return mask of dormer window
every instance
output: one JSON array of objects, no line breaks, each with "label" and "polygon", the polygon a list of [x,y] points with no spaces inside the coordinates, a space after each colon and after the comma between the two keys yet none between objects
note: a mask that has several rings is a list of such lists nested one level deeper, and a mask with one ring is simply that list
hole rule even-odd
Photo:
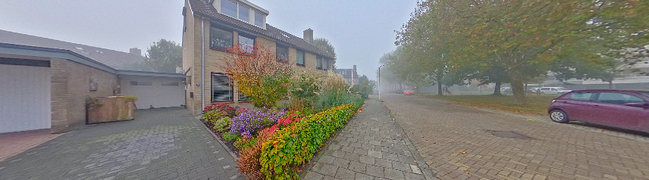
[{"label": "dormer window", "polygon": [[249,24],[250,20],[250,8],[242,4],[239,4],[239,17],[238,17],[241,21],[248,22]]},{"label": "dormer window", "polygon": [[235,1],[229,0],[221,0],[221,13],[232,17],[237,17],[237,4]]},{"label": "dormer window", "polygon": [[246,1],[228,0],[218,0],[213,4],[216,9],[222,14],[232,17],[239,20],[259,27],[265,29],[266,27],[265,23],[265,19],[268,13],[268,11],[255,5],[251,3]]},{"label": "dormer window", "polygon": [[255,11],[255,15],[254,24],[257,26],[262,27],[266,27],[264,26],[265,22],[264,24],[265,15],[258,11]]}]

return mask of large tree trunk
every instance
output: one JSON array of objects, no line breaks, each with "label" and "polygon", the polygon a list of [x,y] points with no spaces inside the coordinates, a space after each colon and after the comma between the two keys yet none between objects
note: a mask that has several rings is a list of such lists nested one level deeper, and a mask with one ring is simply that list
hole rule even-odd
[{"label": "large tree trunk", "polygon": [[438,89],[437,87],[438,94],[439,96],[443,96],[442,84],[439,82],[437,84]]},{"label": "large tree trunk", "polygon": [[613,81],[611,80],[608,81],[609,85],[609,89],[614,89],[613,85]]},{"label": "large tree trunk", "polygon": [[527,103],[525,97],[525,93],[524,84],[522,79],[522,75],[518,69],[512,69],[508,72],[511,82],[511,86],[515,101],[515,104],[521,105],[525,105]]},{"label": "large tree trunk", "polygon": [[501,86],[502,82],[500,81],[496,81],[495,84],[493,95],[496,96],[500,96],[502,95],[501,90]]}]

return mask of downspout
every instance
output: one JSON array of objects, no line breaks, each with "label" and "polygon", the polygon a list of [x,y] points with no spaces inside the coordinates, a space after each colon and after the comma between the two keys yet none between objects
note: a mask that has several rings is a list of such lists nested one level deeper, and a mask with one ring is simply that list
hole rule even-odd
[{"label": "downspout", "polygon": [[204,47],[205,41],[204,22],[203,18],[202,20],[201,18],[201,106],[201,112],[205,107],[205,86],[205,45]]}]

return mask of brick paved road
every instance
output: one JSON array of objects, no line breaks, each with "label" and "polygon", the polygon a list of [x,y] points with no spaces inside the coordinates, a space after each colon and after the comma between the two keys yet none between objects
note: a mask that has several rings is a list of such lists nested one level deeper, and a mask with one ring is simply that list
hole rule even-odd
[{"label": "brick paved road", "polygon": [[[637,136],[633,138],[593,130],[592,127],[576,128],[577,125],[552,123],[545,119],[533,120],[499,113],[483,111],[468,107],[451,104],[447,102],[416,96],[387,95],[384,102],[392,112],[426,162],[440,179],[601,179],[649,179],[649,137],[628,134],[625,136]],[[505,131],[512,131],[528,137],[514,138]],[[506,135],[506,137],[495,136],[494,134]]]},{"label": "brick paved road", "polygon": [[422,161],[412,145],[405,136],[403,131],[389,115],[388,110],[381,104],[373,99],[368,99],[362,112],[358,114],[336,135],[315,160],[314,166],[306,174],[304,179],[310,180],[331,179],[425,179],[426,175],[432,179],[432,172],[422,163],[420,167],[416,160]]},{"label": "brick paved road", "polygon": [[236,164],[228,153],[206,129],[184,109],[157,109],[140,111],[136,112],[136,120],[131,121],[99,124],[87,126],[82,129],[69,132],[53,140],[8,159],[0,163],[0,179],[150,179],[242,179],[235,168]]}]

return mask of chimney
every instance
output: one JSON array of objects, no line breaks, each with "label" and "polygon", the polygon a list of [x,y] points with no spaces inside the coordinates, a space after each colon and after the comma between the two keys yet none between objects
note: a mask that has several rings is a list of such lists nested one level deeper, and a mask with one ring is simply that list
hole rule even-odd
[{"label": "chimney", "polygon": [[130,54],[133,54],[138,56],[142,56],[141,54],[141,50],[138,48],[130,48],[129,51]]},{"label": "chimney", "polygon": [[308,42],[311,43],[313,43],[313,30],[309,28],[303,31],[303,39]]}]

